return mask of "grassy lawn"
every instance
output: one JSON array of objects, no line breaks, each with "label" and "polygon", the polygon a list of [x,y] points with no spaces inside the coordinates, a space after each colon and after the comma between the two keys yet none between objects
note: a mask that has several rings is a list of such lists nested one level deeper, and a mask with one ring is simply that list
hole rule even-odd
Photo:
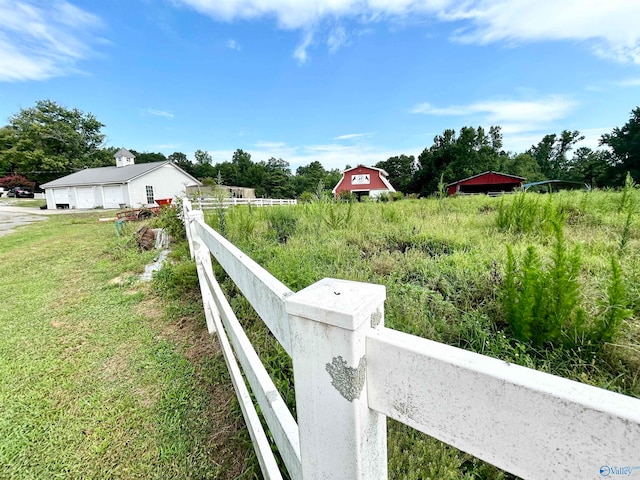
[{"label": "grassy lawn", "polygon": [[152,285],[139,283],[137,276],[155,253],[140,253],[126,245],[127,239],[116,239],[113,224],[97,223],[98,214],[56,216],[0,238],[0,296],[3,300],[0,322],[0,478],[24,479],[79,478],[237,478],[251,470],[252,454],[232,397],[232,389],[215,342],[207,335],[197,298],[169,299],[156,294]]},{"label": "grassy lawn", "polygon": [[0,206],[6,205],[34,208],[39,208],[43,205],[46,205],[46,200],[42,199],[27,199],[8,197],[4,196],[0,198]]}]

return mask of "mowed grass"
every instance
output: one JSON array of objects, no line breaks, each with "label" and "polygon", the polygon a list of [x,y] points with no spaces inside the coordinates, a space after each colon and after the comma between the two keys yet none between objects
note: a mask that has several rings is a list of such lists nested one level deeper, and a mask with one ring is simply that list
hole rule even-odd
[{"label": "mowed grass", "polygon": [[[555,195],[527,194],[528,200],[538,204],[542,212],[552,207],[565,220],[563,231],[569,248],[579,248],[582,264],[579,270],[579,307],[585,310],[587,327],[607,313],[612,257],[621,264],[625,317],[612,341],[596,347],[578,339],[572,347],[539,346],[515,338],[500,303],[505,276],[508,245],[519,260],[531,244],[537,249],[544,265],[549,265],[555,240],[552,225],[542,215],[540,223],[527,230],[499,226],[498,217],[501,202],[509,206],[517,197],[492,198],[484,196],[347,205],[325,202],[264,209],[237,207],[224,213],[225,236],[295,292],[323,278],[331,277],[386,285],[385,324],[389,327],[628,395],[640,397],[640,232],[638,220],[639,192],[634,189],[629,191],[563,192]],[[389,420],[389,477],[396,479],[432,479],[513,478],[495,468],[398,423]],[[294,408],[290,360],[273,341],[242,296],[227,279],[224,285],[240,318],[286,401]],[[215,228],[221,228],[221,212],[207,212],[207,221]]]},{"label": "mowed grass", "polygon": [[23,479],[84,478],[237,478],[242,474],[246,457],[252,457],[241,424],[233,408],[233,395],[220,352],[206,332],[201,310],[194,301],[167,301],[154,294],[151,287],[138,281],[138,275],[155,254],[140,253],[123,239],[116,239],[114,225],[96,222],[99,215],[58,215],[0,238],[0,396],[0,478]]},{"label": "mowed grass", "polygon": [[14,206],[27,207],[37,209],[46,204],[46,200],[42,199],[24,199],[22,198],[6,197],[5,194],[0,198],[0,206]]}]

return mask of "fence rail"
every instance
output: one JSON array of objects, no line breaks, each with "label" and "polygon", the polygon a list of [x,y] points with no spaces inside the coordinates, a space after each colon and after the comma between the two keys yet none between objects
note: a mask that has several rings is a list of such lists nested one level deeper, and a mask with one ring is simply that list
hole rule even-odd
[{"label": "fence rail", "polygon": [[208,209],[227,208],[231,206],[248,205],[259,207],[269,206],[290,205],[297,205],[297,199],[277,199],[255,198],[238,198],[232,197],[220,199],[212,197],[201,197],[197,199],[198,208],[199,210]]},{"label": "fence rail", "polygon": [[[601,478],[610,472],[640,473],[640,400],[389,329],[384,327],[384,286],[325,278],[295,294],[206,224],[202,213],[184,201],[184,214],[192,257],[196,259],[209,332],[217,332],[265,478],[282,478],[239,369],[240,364],[291,479],[387,479],[386,416],[393,418],[525,479],[571,478]],[[293,359],[297,420],[296,424],[225,298],[211,269],[211,254],[218,261],[254,307],[270,330]]]}]

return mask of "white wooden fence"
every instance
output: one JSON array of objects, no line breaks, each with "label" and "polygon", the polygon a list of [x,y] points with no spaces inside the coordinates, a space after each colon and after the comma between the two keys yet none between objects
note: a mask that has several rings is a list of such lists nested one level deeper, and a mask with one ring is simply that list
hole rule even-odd
[{"label": "white wooden fence", "polygon": [[[217,332],[265,479],[282,478],[242,376],[240,365],[291,478],[296,479],[387,479],[386,417],[390,417],[525,479],[591,479],[622,475],[640,477],[640,400],[407,334],[384,327],[385,286],[332,279],[325,279],[295,294],[203,221],[203,214],[185,200],[184,211],[190,248],[197,264],[208,329]],[[230,276],[293,360],[297,417],[296,423],[226,300],[212,272],[210,252]]]},{"label": "white wooden fence", "polygon": [[212,197],[202,197],[197,199],[198,209],[202,210],[205,209],[209,209],[226,208],[230,206],[245,205],[250,205],[258,207],[284,205],[293,205],[297,204],[297,199],[277,199],[255,198],[240,198],[230,197],[221,199],[217,199]]}]

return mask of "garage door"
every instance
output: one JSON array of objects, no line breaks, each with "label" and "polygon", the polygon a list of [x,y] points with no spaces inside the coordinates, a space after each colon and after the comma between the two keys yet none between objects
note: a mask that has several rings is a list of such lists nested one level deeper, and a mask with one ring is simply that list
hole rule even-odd
[{"label": "garage door", "polygon": [[66,188],[62,188],[58,189],[54,189],[54,201],[56,205],[69,205],[69,198],[68,189]]},{"label": "garage door", "polygon": [[80,188],[79,186],[76,190],[77,196],[77,208],[84,209],[95,208],[95,199],[94,194],[93,187],[86,187]]},{"label": "garage door", "polygon": [[123,194],[122,189],[120,185],[116,186],[104,186],[104,208],[119,208],[119,205],[125,203]]}]

